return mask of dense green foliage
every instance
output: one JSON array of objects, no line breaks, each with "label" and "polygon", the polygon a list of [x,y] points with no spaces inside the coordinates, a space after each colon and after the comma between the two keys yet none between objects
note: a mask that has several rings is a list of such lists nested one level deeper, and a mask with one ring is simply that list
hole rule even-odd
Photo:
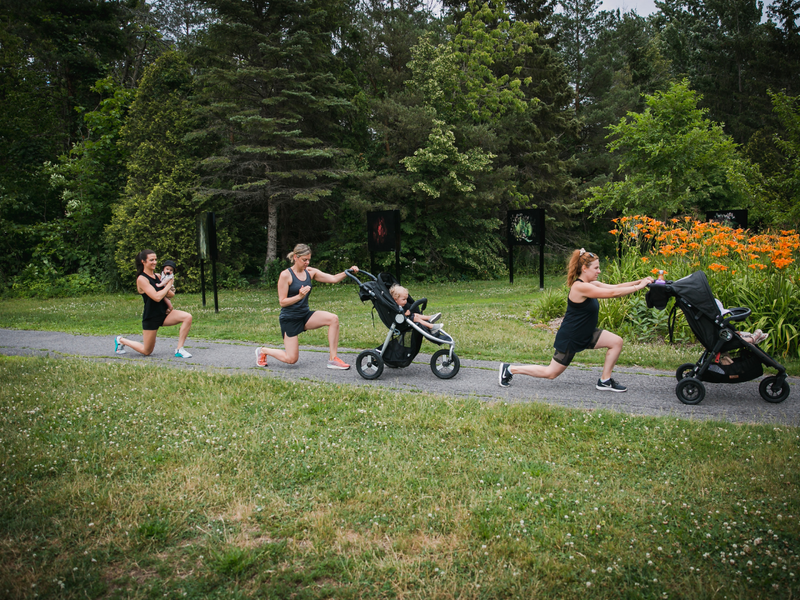
[{"label": "dense green foliage", "polygon": [[647,97],[647,107],[643,113],[630,113],[617,124],[609,127],[613,139],[608,146],[612,152],[621,151],[619,170],[625,175],[624,180],[605,183],[604,187],[591,189],[592,195],[586,202],[597,212],[616,210],[628,214],[646,214],[665,219],[673,215],[709,210],[748,207],[760,200],[752,185],[760,179],[757,170],[738,154],[735,145],[718,124],[709,121],[705,116],[706,110],[697,107],[697,94],[689,89],[687,81],[670,85],[668,90]]},{"label": "dense green foliage", "polygon": [[[332,270],[369,260],[364,242],[367,210],[400,209],[402,216],[403,272],[418,278],[495,278],[505,271],[504,216],[510,208],[545,208],[551,252],[589,244],[602,252],[612,252],[607,219],[626,209],[662,217],[714,208],[751,208],[751,221],[768,228],[797,225],[797,96],[800,85],[800,4],[791,0],[662,0],[651,16],[603,10],[598,0],[512,0],[497,2],[447,0],[438,15],[419,0],[330,0],[261,2],[256,0],[93,0],[20,2],[0,0],[0,284],[5,293],[46,296],[128,286],[134,253],[145,246],[180,260],[189,289],[197,284],[194,220],[202,211],[216,210],[222,243],[219,267],[225,286],[272,279],[282,257],[297,241],[312,243],[318,266]],[[386,267],[392,256],[376,257]]]}]

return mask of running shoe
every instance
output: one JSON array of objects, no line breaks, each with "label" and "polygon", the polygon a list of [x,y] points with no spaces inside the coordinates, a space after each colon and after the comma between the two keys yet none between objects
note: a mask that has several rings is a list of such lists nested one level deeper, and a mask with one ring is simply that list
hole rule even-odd
[{"label": "running shoe", "polygon": [[433,324],[434,323],[441,317],[441,313],[439,312],[431,316],[430,320],[429,318],[429,323]]},{"label": "running shoe", "polygon": [[175,355],[176,357],[187,358],[191,358],[192,354],[187,351],[182,347],[176,350]]},{"label": "running shoe", "polygon": [[627,387],[622,385],[617,382],[612,378],[611,378],[605,382],[599,379],[596,385],[596,389],[602,391],[623,392],[627,392]]},{"label": "running shoe", "polygon": [[343,361],[337,356],[337,357],[327,362],[327,368],[330,369],[346,370],[351,367]]},{"label": "running shoe", "polygon": [[434,324],[430,329],[431,332],[436,333],[442,329],[442,325],[440,324]]},{"label": "running shoe", "polygon": [[499,385],[502,387],[509,387],[513,377],[512,373],[510,371],[510,363],[501,363],[499,370]]},{"label": "running shoe", "polygon": [[263,352],[261,347],[255,348],[256,361],[257,367],[268,367],[267,360],[267,354]]},{"label": "running shoe", "polygon": [[115,341],[115,353],[118,354],[125,354],[126,352],[125,347],[120,341],[121,337],[122,338],[121,334],[120,336],[116,336]]}]

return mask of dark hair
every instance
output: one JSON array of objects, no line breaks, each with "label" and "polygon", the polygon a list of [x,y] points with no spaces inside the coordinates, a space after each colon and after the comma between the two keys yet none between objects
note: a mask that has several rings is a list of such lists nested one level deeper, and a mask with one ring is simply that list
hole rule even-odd
[{"label": "dark hair", "polygon": [[568,286],[572,286],[576,279],[580,276],[582,267],[590,264],[599,258],[595,253],[588,252],[583,249],[577,249],[572,254],[568,263],[567,272],[568,270]]},{"label": "dark hair", "polygon": [[143,265],[148,256],[156,253],[152,250],[148,249],[145,249],[136,255],[135,260],[135,264],[137,273],[136,277],[140,276],[144,270]]}]

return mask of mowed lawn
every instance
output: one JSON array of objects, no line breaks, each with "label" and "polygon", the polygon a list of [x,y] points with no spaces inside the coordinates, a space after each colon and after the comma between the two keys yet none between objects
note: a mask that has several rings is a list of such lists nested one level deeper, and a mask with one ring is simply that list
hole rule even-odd
[{"label": "mowed lawn", "polygon": [[0,358],[0,598],[796,598],[800,573],[799,431],[793,428],[634,417],[614,413],[558,409],[538,404],[514,405],[256,377],[180,371],[134,364],[104,364],[80,359]]},{"label": "mowed lawn", "polygon": [[[608,412],[567,410],[537,404],[515,405],[249,376],[179,371],[140,364],[103,364],[80,359],[0,358],[0,598],[797,598],[800,574],[800,429],[639,417]],[[527,317],[540,296],[537,280],[410,286],[413,297],[429,297],[429,311],[441,311],[462,357],[545,362],[551,357],[553,334]],[[0,326],[104,335],[140,333],[141,298],[123,294],[52,300],[5,300],[0,303]],[[219,314],[196,295],[178,295],[176,305],[195,314],[192,336],[205,339],[234,339],[279,345],[275,291],[221,291]],[[343,347],[372,348],[386,330],[357,297],[355,285],[317,287],[310,305],[340,315]],[[670,369],[699,355],[700,347],[628,343],[621,362]],[[325,346],[325,332],[307,332],[303,344]],[[583,363],[598,364],[602,352],[581,355]]]}]

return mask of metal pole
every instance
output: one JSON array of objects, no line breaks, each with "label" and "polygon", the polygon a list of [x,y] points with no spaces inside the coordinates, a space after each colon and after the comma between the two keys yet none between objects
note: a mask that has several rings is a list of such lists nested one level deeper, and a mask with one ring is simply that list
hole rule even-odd
[{"label": "metal pole", "polygon": [[215,313],[219,312],[218,302],[217,283],[216,260],[212,260],[212,278],[214,299]]},{"label": "metal pole", "polygon": [[202,306],[204,307],[206,306],[205,281],[204,265],[204,261],[201,257],[200,262],[201,288],[202,300]]}]

